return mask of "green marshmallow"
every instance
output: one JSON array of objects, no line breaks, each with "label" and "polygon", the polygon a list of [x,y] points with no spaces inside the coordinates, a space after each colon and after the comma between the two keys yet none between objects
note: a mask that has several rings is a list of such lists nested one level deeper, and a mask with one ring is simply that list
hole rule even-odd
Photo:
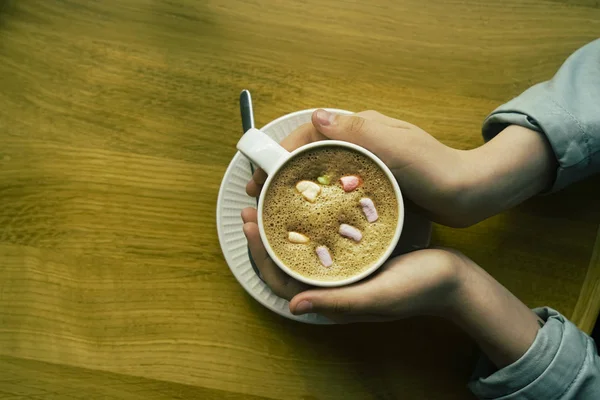
[{"label": "green marshmallow", "polygon": [[323,175],[325,176],[319,176],[317,179],[320,184],[326,185],[330,184],[331,178],[327,175]]}]

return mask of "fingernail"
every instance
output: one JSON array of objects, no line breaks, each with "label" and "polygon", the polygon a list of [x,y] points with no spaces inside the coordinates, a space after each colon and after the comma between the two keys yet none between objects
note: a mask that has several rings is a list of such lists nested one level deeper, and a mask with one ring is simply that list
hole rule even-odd
[{"label": "fingernail", "polygon": [[313,307],[311,302],[306,300],[302,300],[296,307],[293,313],[297,315],[309,313],[311,312]]},{"label": "fingernail", "polygon": [[318,123],[323,126],[328,126],[334,123],[335,115],[336,114],[330,113],[322,109],[318,109],[316,114],[316,118]]}]

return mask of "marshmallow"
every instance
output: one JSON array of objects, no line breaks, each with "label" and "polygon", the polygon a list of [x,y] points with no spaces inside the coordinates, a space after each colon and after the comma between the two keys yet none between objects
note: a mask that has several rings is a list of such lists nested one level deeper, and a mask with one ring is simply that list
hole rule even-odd
[{"label": "marshmallow", "polygon": [[362,208],[362,210],[367,220],[367,221],[371,223],[376,221],[378,219],[378,215],[377,211],[373,202],[370,198],[362,198],[359,202]]},{"label": "marshmallow", "polygon": [[320,246],[315,249],[315,250],[318,257],[321,263],[324,267],[330,267],[333,263],[332,258],[327,247],[325,246]]},{"label": "marshmallow", "polygon": [[360,184],[361,183],[361,179],[356,176],[353,175],[349,176],[345,176],[340,178],[340,180],[342,187],[345,192],[350,192],[357,188]]},{"label": "marshmallow", "polygon": [[321,191],[321,189],[319,185],[313,182],[304,180],[296,183],[296,189],[301,193],[304,198],[310,202],[314,202]]},{"label": "marshmallow", "polygon": [[360,230],[350,225],[346,224],[341,224],[339,228],[339,234],[345,237],[353,240],[357,242],[359,242],[362,238],[362,234]]},{"label": "marshmallow", "polygon": [[331,177],[327,175],[322,175],[324,176],[319,176],[317,179],[318,182],[323,185],[329,185],[331,180]]},{"label": "marshmallow", "polygon": [[291,231],[289,232],[288,233],[288,239],[291,243],[295,243],[300,244],[308,243],[310,239],[306,236],[300,233]]}]

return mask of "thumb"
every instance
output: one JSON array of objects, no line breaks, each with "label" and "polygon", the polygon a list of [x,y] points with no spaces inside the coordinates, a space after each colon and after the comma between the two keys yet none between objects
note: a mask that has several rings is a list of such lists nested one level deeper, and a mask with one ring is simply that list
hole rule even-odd
[{"label": "thumb", "polygon": [[331,289],[320,289],[310,290],[297,294],[290,302],[290,310],[293,314],[298,315],[309,313],[316,313],[332,315],[349,315],[369,313],[375,312],[374,305],[378,304],[378,291],[374,285],[369,283],[369,280],[361,283],[346,287]]},{"label": "thumb", "polygon": [[382,149],[387,147],[387,143],[393,136],[389,134],[389,130],[394,128],[371,119],[366,119],[357,115],[341,115],[329,112],[322,109],[317,109],[312,116],[312,123],[316,130],[330,139],[347,141],[358,145],[368,149],[376,154]]}]

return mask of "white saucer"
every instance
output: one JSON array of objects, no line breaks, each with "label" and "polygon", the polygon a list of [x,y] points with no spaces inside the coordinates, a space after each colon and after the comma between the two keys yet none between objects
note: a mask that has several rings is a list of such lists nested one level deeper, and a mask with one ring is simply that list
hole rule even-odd
[{"label": "white saucer", "polygon": [[[315,324],[331,324],[331,320],[316,314],[309,314],[298,316],[291,314],[288,306],[289,302],[275,295],[253,270],[248,254],[247,242],[242,230],[242,222],[240,214],[243,208],[256,206],[256,201],[245,193],[245,187],[251,176],[250,163],[239,151],[233,158],[225,172],[219,192],[217,206],[217,227],[220,244],[226,261],[235,277],[246,291],[260,303],[271,310],[287,318],[306,323]],[[402,252],[428,247],[431,234],[431,222],[407,209],[405,213],[405,223],[398,248]],[[310,122],[313,109],[309,109],[288,114],[277,119],[264,126],[261,130],[279,142],[300,125]],[[347,110],[327,109],[340,114],[353,114]]]}]

